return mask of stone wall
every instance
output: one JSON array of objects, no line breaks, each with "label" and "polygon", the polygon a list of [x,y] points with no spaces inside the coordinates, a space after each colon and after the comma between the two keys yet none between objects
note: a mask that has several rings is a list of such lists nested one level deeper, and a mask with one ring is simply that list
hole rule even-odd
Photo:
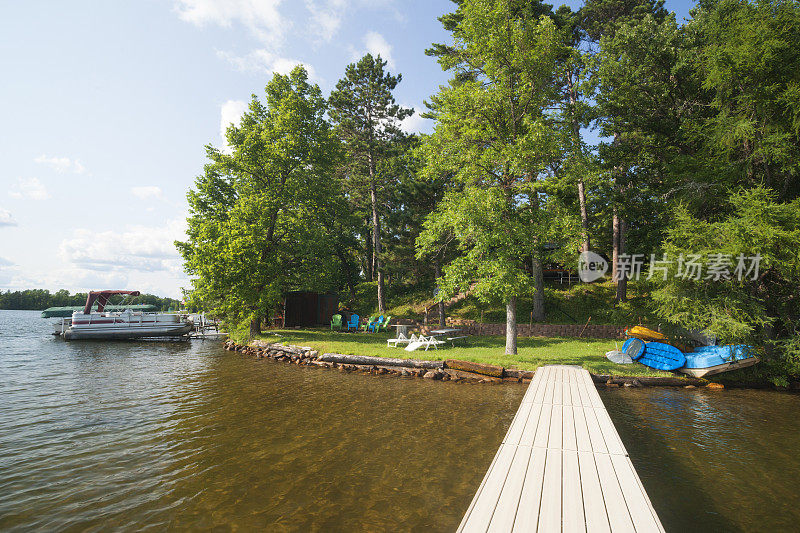
[{"label": "stone wall", "polygon": [[[518,336],[523,337],[535,336],[554,337],[574,337],[620,339],[624,338],[625,327],[621,326],[594,324],[527,324],[517,323]],[[447,319],[448,325],[465,329],[469,335],[505,335],[506,323],[485,323],[481,324],[470,320]],[[428,329],[436,329],[436,326],[429,323]]]}]

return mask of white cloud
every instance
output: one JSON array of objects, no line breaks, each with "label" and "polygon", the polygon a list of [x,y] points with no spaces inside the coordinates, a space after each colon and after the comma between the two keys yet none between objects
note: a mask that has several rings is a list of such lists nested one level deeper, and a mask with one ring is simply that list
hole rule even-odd
[{"label": "white cloud", "polygon": [[400,128],[407,133],[427,133],[432,130],[433,122],[429,119],[421,117],[419,109],[415,108],[415,113],[412,115],[402,120],[400,124]]},{"label": "white cloud", "polygon": [[316,78],[316,74],[313,66],[306,64],[299,60],[283,57],[262,48],[254,50],[243,56],[240,56],[223,51],[217,51],[217,56],[222,59],[226,60],[238,70],[243,71],[248,71],[271,74],[277,73],[286,74],[290,73],[293,68],[299,65],[303,65],[308,73],[309,78]]},{"label": "white cloud", "polygon": [[231,124],[238,127],[241,121],[242,115],[247,111],[248,107],[247,102],[238,100],[228,100],[221,106],[220,115],[220,136],[222,143],[222,152],[229,153],[232,151],[227,143],[226,132],[228,128]]},{"label": "white cloud", "polygon": [[0,268],[6,267],[14,265],[14,263],[2,257],[0,257]]},{"label": "white cloud", "polygon": [[126,272],[131,271],[154,272],[167,272],[176,275],[182,273],[181,260],[174,245],[174,240],[185,240],[186,220],[181,218],[168,221],[162,226],[129,226],[125,231],[98,231],[90,229],[79,229],[74,231],[71,237],[62,241],[59,248],[62,259],[76,268],[101,272]]},{"label": "white cloud", "polygon": [[278,9],[283,0],[176,0],[175,9],[182,20],[201,27],[211,23],[222,27],[229,28],[235,23],[239,23],[249,30],[259,41],[274,46],[282,44],[285,33],[290,28],[290,22],[281,15]]},{"label": "white cloud", "polygon": [[138,198],[145,200],[150,198],[157,199],[163,199],[163,193],[160,187],[154,186],[139,186],[137,187],[132,187],[130,190],[132,194]]},{"label": "white cloud", "polygon": [[73,292],[85,292],[91,290],[114,289],[128,289],[129,274],[125,272],[99,272],[81,268],[70,267],[58,269],[49,272],[39,279],[23,278],[17,278],[11,281],[17,287],[44,287],[65,288]]},{"label": "white cloud", "polygon": [[394,69],[395,65],[392,53],[392,47],[380,33],[373,31],[369,31],[364,37],[364,43],[367,51],[374,56],[380,55],[382,59],[386,61],[389,68]]},{"label": "white cloud", "polygon": [[39,180],[38,178],[33,177],[28,179],[19,178],[17,184],[9,192],[9,196],[16,199],[21,199],[44,200],[51,197],[46,188]]},{"label": "white cloud", "polygon": [[0,227],[7,226],[17,226],[17,222],[13,217],[10,212],[4,209],[0,208]]},{"label": "white cloud", "polygon": [[348,2],[344,0],[306,0],[305,4],[311,19],[310,29],[312,33],[320,38],[324,41],[330,41],[336,34],[341,26],[342,19]]},{"label": "white cloud", "polygon": [[55,157],[47,156],[43,154],[34,159],[34,162],[45,165],[60,173],[71,172],[77,174],[81,174],[85,172],[85,168],[78,159],[73,160],[67,157]]}]

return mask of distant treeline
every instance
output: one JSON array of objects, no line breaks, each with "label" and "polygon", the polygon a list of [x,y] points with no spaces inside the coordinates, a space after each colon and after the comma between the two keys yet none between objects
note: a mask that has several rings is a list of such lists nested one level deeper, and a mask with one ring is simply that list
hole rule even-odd
[{"label": "distant treeline", "polygon": [[[7,310],[43,310],[50,307],[71,306],[79,306],[86,304],[87,293],[78,293],[72,294],[68,291],[63,289],[53,293],[45,289],[28,289],[30,290],[0,292],[0,309]],[[135,297],[118,295],[111,298],[111,304],[151,304],[156,306],[161,310],[180,309],[180,301],[170,298],[164,298],[150,294],[143,294]]]}]

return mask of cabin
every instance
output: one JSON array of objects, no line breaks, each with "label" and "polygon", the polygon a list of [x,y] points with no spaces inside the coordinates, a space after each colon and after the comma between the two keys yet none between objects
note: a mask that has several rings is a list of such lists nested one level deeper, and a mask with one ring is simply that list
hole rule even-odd
[{"label": "cabin", "polygon": [[337,293],[322,293],[303,291],[294,291],[286,294],[284,298],[284,327],[300,326],[307,327],[330,324],[331,318],[337,312],[339,300]]}]

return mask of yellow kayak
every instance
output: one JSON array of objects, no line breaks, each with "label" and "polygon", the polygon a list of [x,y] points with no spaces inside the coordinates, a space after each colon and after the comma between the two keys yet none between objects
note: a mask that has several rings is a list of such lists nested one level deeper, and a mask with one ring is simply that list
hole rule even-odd
[{"label": "yellow kayak", "polygon": [[625,331],[627,335],[633,337],[638,338],[644,341],[662,341],[667,340],[667,337],[661,333],[642,326],[634,326]]},{"label": "yellow kayak", "polygon": [[625,331],[627,336],[637,338],[647,342],[662,342],[673,346],[684,352],[689,352],[693,350],[691,348],[679,342],[670,339],[661,333],[642,326],[634,326]]}]

